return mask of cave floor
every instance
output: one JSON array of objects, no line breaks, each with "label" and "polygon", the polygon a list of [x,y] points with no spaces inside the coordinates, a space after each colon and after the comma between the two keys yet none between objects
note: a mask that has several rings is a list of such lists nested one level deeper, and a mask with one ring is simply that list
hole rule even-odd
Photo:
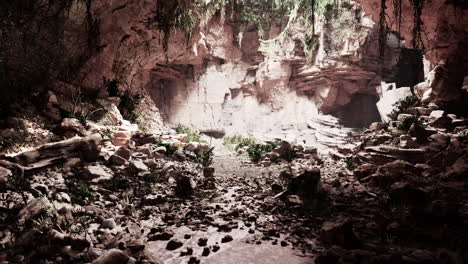
[{"label": "cave floor", "polygon": [[[276,168],[271,168],[254,166],[243,156],[237,155],[222,146],[217,146],[214,158],[215,175],[217,185],[213,193],[218,193],[219,195],[204,197],[199,196],[192,200],[182,202],[203,213],[208,213],[205,218],[213,220],[203,224],[191,223],[170,229],[175,233],[173,239],[183,240],[184,245],[177,250],[169,251],[165,250],[167,241],[157,241],[149,242],[147,246],[150,251],[158,252],[160,259],[165,263],[187,263],[195,256],[203,263],[254,263],[263,264],[276,263],[305,264],[313,261],[310,250],[314,243],[313,239],[305,239],[299,242],[297,237],[290,236],[290,230],[286,224],[289,218],[281,218],[275,210],[275,202],[266,189],[269,185],[268,179]],[[292,225],[300,223],[300,219],[290,219]],[[199,240],[207,239],[206,246],[200,246]],[[193,254],[184,256],[188,248],[193,249]]]}]

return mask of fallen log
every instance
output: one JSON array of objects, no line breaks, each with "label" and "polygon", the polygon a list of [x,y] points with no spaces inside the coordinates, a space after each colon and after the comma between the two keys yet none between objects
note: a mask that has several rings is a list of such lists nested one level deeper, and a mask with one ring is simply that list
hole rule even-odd
[{"label": "fallen log", "polygon": [[44,144],[32,150],[0,156],[0,166],[4,167],[8,169],[14,168],[17,170],[21,171],[21,174],[46,167],[56,164],[62,163],[71,158],[78,157],[85,161],[91,162],[97,160],[100,152],[99,145],[102,140],[101,134],[94,134],[86,137],[76,137],[62,141]]}]

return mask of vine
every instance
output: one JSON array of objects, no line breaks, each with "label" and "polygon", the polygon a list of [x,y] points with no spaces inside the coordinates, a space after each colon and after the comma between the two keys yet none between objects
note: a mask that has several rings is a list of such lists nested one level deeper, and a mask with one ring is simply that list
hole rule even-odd
[{"label": "vine", "polygon": [[379,58],[381,66],[381,68],[383,67],[385,52],[386,41],[388,29],[388,25],[386,21],[386,8],[387,8],[386,4],[386,0],[381,0],[381,6],[379,16]]},{"label": "vine", "polygon": [[[393,0],[394,15],[397,29],[398,35],[399,38],[401,35],[402,14],[402,0]],[[400,47],[400,42],[398,42],[398,47]]]},{"label": "vine", "polygon": [[147,22],[150,27],[154,22],[157,27],[163,34],[163,49],[167,54],[169,40],[172,30],[178,28],[182,29],[185,33],[187,43],[191,40],[192,32],[195,27],[195,19],[191,9],[190,1],[186,0],[165,1],[157,0],[156,7],[154,17]]},{"label": "vine", "polygon": [[413,7],[413,38],[412,42],[413,48],[423,50],[425,49],[424,44],[422,40],[421,31],[422,21],[421,17],[424,4],[424,0],[411,0],[411,3]]}]

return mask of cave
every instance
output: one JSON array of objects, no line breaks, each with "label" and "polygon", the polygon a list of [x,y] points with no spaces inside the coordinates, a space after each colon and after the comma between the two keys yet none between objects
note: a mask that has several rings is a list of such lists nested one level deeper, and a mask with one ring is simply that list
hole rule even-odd
[{"label": "cave", "polygon": [[468,264],[468,107],[468,18],[466,1],[424,0],[135,0],[117,1],[95,0],[17,0],[0,2],[0,263],[181,264],[185,263],[318,264]]},{"label": "cave", "polygon": [[424,72],[423,57],[420,50],[414,49],[408,49],[402,48],[401,50],[400,57],[396,66],[398,69],[397,74],[395,78],[396,82],[396,87],[412,87],[424,81]]},{"label": "cave", "polygon": [[343,125],[343,126],[351,128],[358,128],[369,127],[373,123],[382,121],[381,120],[376,104],[379,99],[376,95],[362,94],[356,94],[352,96],[350,103],[344,106],[337,110],[331,115],[337,116]]}]

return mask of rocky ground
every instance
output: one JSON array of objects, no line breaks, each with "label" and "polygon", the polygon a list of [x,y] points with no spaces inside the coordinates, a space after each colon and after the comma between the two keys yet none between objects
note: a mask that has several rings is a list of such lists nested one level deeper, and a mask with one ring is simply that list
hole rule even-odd
[{"label": "rocky ground", "polygon": [[[466,193],[468,165],[468,124],[463,118],[437,110],[436,106],[408,108],[389,124],[374,123],[362,136],[357,148],[343,148],[323,157],[315,148],[282,142],[271,152],[262,155],[256,164],[244,155],[231,151],[214,141],[214,163],[210,165],[210,147],[206,143],[187,142],[187,135],[167,133],[162,136],[138,132],[134,125],[126,122],[109,132],[106,127],[91,122],[85,126],[74,119],[64,119],[57,129],[62,140],[32,148],[28,151],[0,156],[0,262],[8,263],[318,263],[468,263],[467,236],[468,206]],[[407,122],[415,114],[418,121]]]}]

